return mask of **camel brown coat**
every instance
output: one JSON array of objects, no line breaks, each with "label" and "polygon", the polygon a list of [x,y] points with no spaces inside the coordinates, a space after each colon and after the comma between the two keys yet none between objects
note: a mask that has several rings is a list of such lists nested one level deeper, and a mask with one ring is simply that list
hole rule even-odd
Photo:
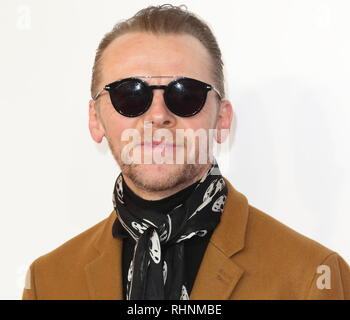
[{"label": "camel brown coat", "polygon": [[[190,300],[212,299],[216,300],[237,299],[350,299],[350,269],[346,262],[335,252],[300,234],[249,204],[245,196],[240,193],[225,179],[228,186],[228,196],[220,222],[212,235],[201,264],[190,296]],[[112,226],[117,216],[114,209],[109,216],[94,226],[71,239],[52,251],[35,259],[28,270],[22,299],[122,299],[122,240],[112,237]]]}]

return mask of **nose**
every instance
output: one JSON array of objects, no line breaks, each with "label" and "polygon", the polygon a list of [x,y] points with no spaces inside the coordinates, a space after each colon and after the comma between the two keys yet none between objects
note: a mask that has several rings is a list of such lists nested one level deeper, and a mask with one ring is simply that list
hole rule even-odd
[{"label": "nose", "polygon": [[151,122],[154,127],[164,128],[162,127],[170,128],[174,126],[176,122],[176,118],[167,107],[165,103],[163,93],[164,95],[164,89],[153,89],[153,97],[152,102],[150,107],[144,115],[144,121]]}]

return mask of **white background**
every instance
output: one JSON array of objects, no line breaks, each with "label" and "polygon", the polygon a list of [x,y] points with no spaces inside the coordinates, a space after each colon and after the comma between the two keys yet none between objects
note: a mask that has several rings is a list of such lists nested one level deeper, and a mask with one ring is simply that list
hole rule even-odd
[{"label": "white background", "polygon": [[[221,46],[225,65],[227,95],[234,105],[236,116],[235,138],[231,151],[218,159],[223,173],[239,191],[247,196],[251,204],[303,234],[321,243],[350,261],[349,221],[350,159],[349,141],[350,133],[350,85],[349,1],[329,0],[288,0],[191,1],[181,0],[171,4],[184,4],[210,24]],[[163,4],[158,1],[86,1],[2,0],[0,4],[0,33],[1,43],[0,76],[1,198],[0,249],[1,254],[0,299],[21,299],[26,269],[33,260],[55,248],[108,216],[112,210],[112,188],[119,171],[105,141],[101,146],[92,141],[88,129],[88,106],[91,71],[95,51],[101,38],[118,21],[129,17],[148,4]]]}]

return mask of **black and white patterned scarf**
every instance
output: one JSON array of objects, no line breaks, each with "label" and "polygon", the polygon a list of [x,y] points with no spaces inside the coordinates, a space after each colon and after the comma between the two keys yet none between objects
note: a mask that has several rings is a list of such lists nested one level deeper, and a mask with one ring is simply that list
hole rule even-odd
[{"label": "black and white patterned scarf", "polygon": [[116,180],[113,195],[113,204],[118,216],[117,220],[135,241],[134,253],[128,270],[126,300],[189,300],[184,275],[184,242],[195,236],[203,237],[215,228],[219,222],[224,206],[227,195],[227,188],[216,161],[212,165],[198,182],[193,191],[185,201],[185,203],[179,205],[166,214],[160,214],[147,209],[140,211],[128,198],[123,192],[123,177],[121,173]]}]

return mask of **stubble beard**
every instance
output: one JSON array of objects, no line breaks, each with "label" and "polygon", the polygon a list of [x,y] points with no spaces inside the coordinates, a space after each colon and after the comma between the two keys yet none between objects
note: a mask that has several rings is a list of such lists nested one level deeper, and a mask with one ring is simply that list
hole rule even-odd
[{"label": "stubble beard", "polygon": [[[120,168],[123,175],[127,177],[139,188],[147,192],[161,192],[163,191],[180,189],[189,185],[201,177],[201,173],[203,173],[204,168],[208,166],[207,164],[194,164],[190,163],[178,164],[162,164],[158,165],[154,164],[125,164],[121,159],[120,152],[114,148],[108,137],[107,139],[110,149],[113,156]],[[153,175],[147,175],[147,169],[151,166],[156,166],[159,174]]]}]

